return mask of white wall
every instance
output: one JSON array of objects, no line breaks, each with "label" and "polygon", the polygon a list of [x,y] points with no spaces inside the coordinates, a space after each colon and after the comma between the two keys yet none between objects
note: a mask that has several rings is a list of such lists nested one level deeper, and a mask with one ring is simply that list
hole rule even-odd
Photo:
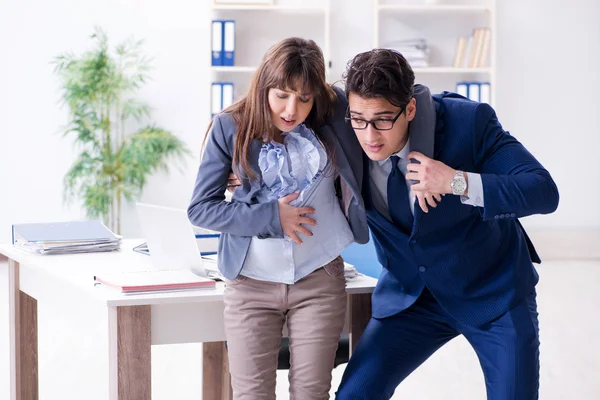
[{"label": "white wall", "polygon": [[[207,69],[209,53],[208,1],[174,0],[169,2],[125,0],[93,1],[58,0],[50,3],[38,0],[4,1],[0,18],[0,40],[2,52],[0,66],[0,119],[3,125],[0,140],[0,243],[10,240],[11,223],[79,218],[84,215],[76,205],[66,206],[62,204],[62,178],[76,155],[69,138],[62,138],[57,132],[67,119],[67,110],[58,106],[59,90],[49,62],[55,55],[68,50],[81,52],[90,45],[89,37],[94,25],[105,27],[114,44],[131,35],[146,40],[146,51],[154,60],[153,81],[142,91],[142,98],[155,108],[154,121],[183,137],[195,155],[181,171],[174,169],[170,175],[158,174],[151,179],[142,197],[143,201],[179,207],[187,206],[195,176],[198,151],[207,122],[209,75]],[[528,147],[552,173],[559,186],[561,197],[560,209],[551,216],[526,218],[526,225],[536,228],[600,228],[600,208],[593,206],[600,193],[600,160],[595,153],[600,144],[598,108],[600,49],[600,28],[594,18],[600,14],[600,3],[590,0],[529,0],[500,0],[498,4],[498,114],[505,127]],[[370,1],[332,0],[332,79],[339,79],[346,61],[358,52],[369,49],[372,43],[372,5]],[[123,233],[132,237],[140,234],[134,208],[129,204],[124,210]]]},{"label": "white wall", "polygon": [[[89,1],[62,0],[54,2],[27,0],[2,5],[0,17],[0,40],[2,52],[0,66],[0,118],[2,122],[0,149],[0,242],[9,242],[11,223],[61,220],[84,217],[84,212],[76,205],[62,205],[62,179],[77,154],[70,138],[63,138],[58,132],[67,121],[67,109],[59,106],[60,92],[50,61],[65,50],[79,53],[90,48],[94,25],[102,26],[114,45],[131,36],[146,40],[145,53],[153,58],[152,80],[142,91],[141,98],[154,108],[153,119],[160,126],[173,131],[186,142],[194,154],[183,168],[174,168],[169,175],[157,174],[151,180],[141,200],[185,208],[189,200],[197,166],[197,155],[208,121],[206,88],[209,84],[206,68],[210,55],[207,40],[209,33],[208,17],[209,1],[172,0],[168,2],[127,0]],[[123,217],[123,234],[140,235],[133,206],[125,206]]]},{"label": "white wall", "polygon": [[550,216],[534,216],[525,219],[525,224],[534,227],[600,228],[600,208],[595,206],[600,195],[600,158],[596,155],[600,144],[600,101],[597,94],[600,89],[600,25],[596,22],[600,12],[600,3],[594,0],[577,0],[571,3],[564,0],[537,0],[533,1],[501,0],[498,5],[498,47],[497,110],[504,127],[526,145],[552,174],[559,187],[561,199],[558,211]]},{"label": "white wall", "polygon": [[[209,75],[206,67],[209,61],[208,0],[172,0],[168,2],[153,0],[58,0],[51,2],[36,0],[0,1],[0,243],[9,241],[11,223],[73,219],[83,217],[79,207],[62,205],[62,178],[76,155],[69,138],[63,139],[57,132],[67,119],[67,111],[58,107],[59,90],[49,61],[58,54],[69,50],[80,52],[87,48],[94,24],[104,27],[115,44],[130,35],[146,39],[146,52],[154,58],[153,80],[144,90],[141,97],[155,108],[154,119],[158,124],[174,131],[186,141],[194,153],[198,151],[207,122]],[[596,205],[600,190],[600,158],[596,155],[600,142],[599,100],[600,28],[596,20],[600,12],[600,4],[594,0],[498,0],[498,113],[505,127],[527,145],[552,173],[562,191],[559,211],[550,216],[526,218],[526,225],[536,228],[600,228],[600,209]],[[333,0],[332,39],[333,79],[339,78],[345,64],[355,53],[369,49],[372,43],[372,2],[361,0]],[[64,372],[77,371],[78,365],[67,367],[63,356],[54,353],[51,342],[63,337],[56,349],[66,348],[68,337],[58,327],[59,310],[40,311],[41,343],[46,350],[40,353],[40,388],[46,393],[65,392],[53,382],[56,368]],[[144,201],[179,207],[186,207],[195,177],[197,160],[193,158],[181,172],[175,170],[168,176],[159,174],[152,178],[142,197]],[[159,357],[162,362],[173,359],[173,365],[157,365],[157,374],[196,364],[194,376],[198,376],[198,347],[192,353],[185,348]],[[84,352],[74,362],[83,362],[86,367],[106,372],[90,339],[75,350]],[[105,398],[104,380],[88,375],[72,389],[95,388],[86,398]],[[140,234],[132,206],[126,206],[122,233],[132,236]],[[159,381],[154,388],[167,398],[170,391],[166,381]],[[199,393],[200,381],[181,382],[192,393]],[[7,374],[0,374],[0,398],[7,392]]]}]

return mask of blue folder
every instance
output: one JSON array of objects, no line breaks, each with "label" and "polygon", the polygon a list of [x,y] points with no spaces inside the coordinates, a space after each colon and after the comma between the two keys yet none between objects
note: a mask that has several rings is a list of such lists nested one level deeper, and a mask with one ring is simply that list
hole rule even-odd
[{"label": "blue folder", "polygon": [[12,227],[12,243],[18,240],[31,243],[36,242],[90,242],[113,241],[118,240],[118,237],[112,232],[101,222],[96,220],[90,221],[78,221],[43,223],[37,223],[15,224]]}]

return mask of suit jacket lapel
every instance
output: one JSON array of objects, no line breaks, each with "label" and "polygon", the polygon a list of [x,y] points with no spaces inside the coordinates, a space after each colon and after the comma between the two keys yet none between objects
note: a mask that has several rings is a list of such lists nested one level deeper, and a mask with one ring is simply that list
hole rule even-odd
[{"label": "suit jacket lapel", "polygon": [[[351,166],[345,152],[340,142],[336,137],[329,125],[326,125],[321,128],[321,132],[323,139],[334,152],[334,155],[337,169],[343,179],[349,187],[353,195],[357,197],[360,196],[360,187],[359,183],[362,178],[362,168],[360,155],[358,160],[353,160],[354,163],[359,163],[359,168],[354,172]],[[359,181],[355,176],[355,172],[358,176]]]},{"label": "suit jacket lapel", "polygon": [[[426,87],[419,85],[415,85],[415,97],[417,101],[417,114],[409,126],[410,146],[410,150],[419,152],[430,158],[434,158],[434,152],[436,137],[436,130],[437,118],[436,107],[432,97]],[[418,203],[418,200],[415,196],[414,209],[414,218],[413,233],[416,232],[417,227],[425,213],[421,209]]]},{"label": "suit jacket lapel", "polygon": [[410,150],[419,152],[430,158],[434,158],[434,148],[436,120],[436,109],[431,95],[426,87],[416,84],[414,96],[417,102],[417,112],[415,118],[411,121],[409,126]]}]

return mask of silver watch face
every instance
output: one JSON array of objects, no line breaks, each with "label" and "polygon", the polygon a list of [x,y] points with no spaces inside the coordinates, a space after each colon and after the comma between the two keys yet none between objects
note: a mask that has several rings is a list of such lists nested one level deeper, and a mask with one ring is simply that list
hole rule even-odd
[{"label": "silver watch face", "polygon": [[463,195],[466,190],[467,186],[466,181],[463,177],[455,177],[451,183],[451,187],[453,194],[458,195]]}]

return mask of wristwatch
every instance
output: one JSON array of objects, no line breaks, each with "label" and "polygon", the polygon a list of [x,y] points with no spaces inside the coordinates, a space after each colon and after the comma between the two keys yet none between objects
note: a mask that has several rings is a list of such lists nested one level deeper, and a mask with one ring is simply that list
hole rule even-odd
[{"label": "wristwatch", "polygon": [[467,182],[463,171],[456,171],[456,173],[453,179],[450,184],[452,192],[452,194],[457,195],[464,195],[464,194],[467,190]]}]

